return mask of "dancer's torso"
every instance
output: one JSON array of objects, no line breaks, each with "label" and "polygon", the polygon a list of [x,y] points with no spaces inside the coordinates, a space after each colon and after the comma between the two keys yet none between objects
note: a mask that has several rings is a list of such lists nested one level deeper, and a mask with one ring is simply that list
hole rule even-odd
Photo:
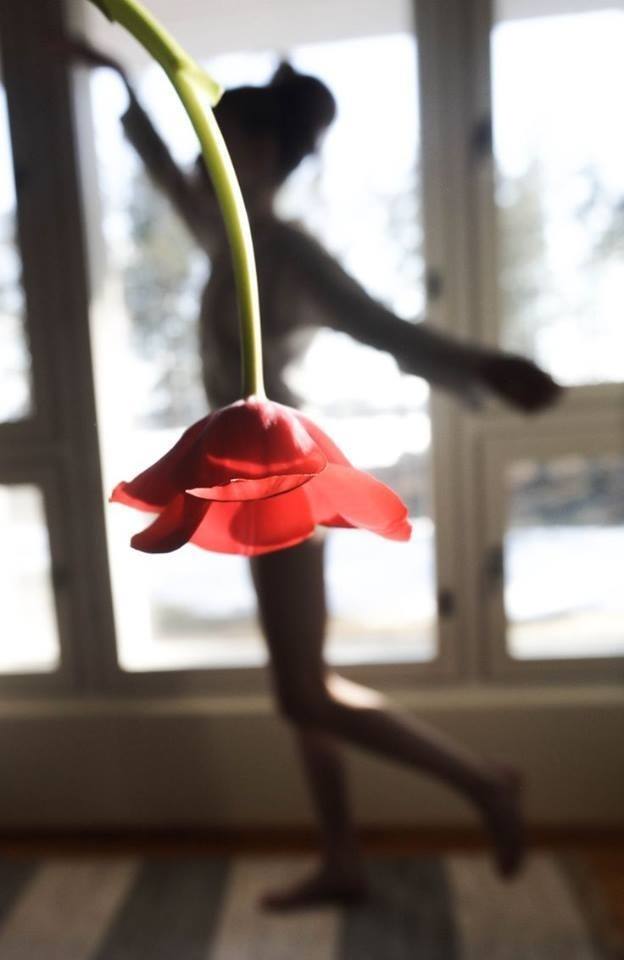
[{"label": "dancer's torso", "polygon": [[[267,394],[274,401],[297,406],[299,399],[285,381],[286,369],[302,352],[310,341],[315,325],[322,323],[322,318],[314,316],[313,307],[301,294],[296,280],[288,266],[287,248],[294,235],[302,236],[297,228],[268,215],[251,221],[257,267],[264,349],[264,369]],[[216,245],[212,236],[210,253],[211,265],[210,276],[202,295],[200,317],[200,344],[205,388],[211,405],[221,406],[240,398],[241,369],[240,364],[240,339],[237,300],[229,250],[225,241]]]}]

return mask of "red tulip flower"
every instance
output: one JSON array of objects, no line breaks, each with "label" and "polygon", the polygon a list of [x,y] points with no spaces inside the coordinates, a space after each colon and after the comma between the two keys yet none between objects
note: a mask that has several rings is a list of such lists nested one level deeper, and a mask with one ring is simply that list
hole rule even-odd
[{"label": "red tulip flower", "polygon": [[132,547],[150,553],[170,552],[189,542],[208,550],[254,556],[295,545],[312,536],[317,524],[332,527],[360,527],[394,540],[408,540],[411,532],[405,504],[391,489],[368,474],[353,467],[326,434],[301,413],[271,401],[251,397],[217,410],[189,427],[170,451],[130,482],[119,483],[110,499],[159,515],[152,524],[132,538]]}]

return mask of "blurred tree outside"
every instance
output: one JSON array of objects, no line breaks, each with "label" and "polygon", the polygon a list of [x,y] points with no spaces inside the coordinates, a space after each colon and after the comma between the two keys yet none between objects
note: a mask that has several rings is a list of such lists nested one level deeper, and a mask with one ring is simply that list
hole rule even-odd
[{"label": "blurred tree outside", "polygon": [[24,322],[24,299],[20,276],[21,264],[16,234],[15,212],[11,210],[0,216],[0,420],[15,420],[27,415],[30,407],[30,386],[29,379],[30,357]]},{"label": "blurred tree outside", "polygon": [[199,248],[166,198],[155,188],[141,167],[134,174],[127,208],[131,250],[123,269],[124,292],[132,323],[133,346],[142,359],[148,360],[153,367],[153,384],[143,415],[145,426],[171,427],[186,425],[206,415],[206,401],[202,385],[198,338],[199,303],[208,265],[207,257]]},{"label": "blurred tree outside", "polygon": [[592,239],[592,260],[597,266],[606,262],[624,260],[624,196],[619,195],[608,189],[593,169],[584,170],[586,195],[576,214]]},{"label": "blurred tree outside", "polygon": [[540,164],[534,160],[524,176],[500,183],[497,197],[500,221],[499,272],[499,286],[504,327],[504,343],[507,348],[526,355],[532,355],[537,332],[557,317],[557,303],[552,294],[553,282],[548,270],[547,246],[545,236],[544,184]]},{"label": "blurred tree outside", "polygon": [[[522,177],[501,179],[497,192],[499,233],[499,283],[503,345],[509,349],[531,356],[566,382],[588,383],[614,379],[605,355],[599,348],[602,340],[608,340],[615,319],[612,296],[614,271],[621,271],[624,254],[624,198],[610,191],[595,168],[580,169],[562,188],[546,176],[537,158]],[[563,373],[557,373],[561,359],[571,361],[562,365]]]}]

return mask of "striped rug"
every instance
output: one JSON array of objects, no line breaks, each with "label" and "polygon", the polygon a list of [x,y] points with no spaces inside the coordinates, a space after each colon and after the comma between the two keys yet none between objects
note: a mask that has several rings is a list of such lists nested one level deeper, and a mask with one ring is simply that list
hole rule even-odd
[{"label": "striped rug", "polygon": [[567,866],[552,856],[534,855],[519,879],[510,884],[498,882],[484,856],[465,855],[442,858],[385,858],[368,861],[374,896],[367,906],[344,910],[318,909],[287,915],[266,915],[255,907],[261,892],[299,878],[311,865],[311,860],[297,857],[260,857],[181,859],[48,859],[40,861],[0,860],[0,960],[615,960],[614,947],[601,939]]}]

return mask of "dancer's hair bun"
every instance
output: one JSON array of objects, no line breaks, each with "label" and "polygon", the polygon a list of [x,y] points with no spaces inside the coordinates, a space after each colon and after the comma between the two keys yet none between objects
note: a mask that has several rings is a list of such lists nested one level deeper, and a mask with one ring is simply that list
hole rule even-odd
[{"label": "dancer's hair bun", "polygon": [[327,86],[317,78],[297,72],[288,62],[281,62],[268,84],[263,86],[244,86],[227,90],[215,111],[218,118],[233,117],[249,135],[269,135],[276,139],[278,146],[280,179],[284,178],[297,167],[304,158],[315,150],[320,134],[331,124],[336,112],[335,100]]}]

